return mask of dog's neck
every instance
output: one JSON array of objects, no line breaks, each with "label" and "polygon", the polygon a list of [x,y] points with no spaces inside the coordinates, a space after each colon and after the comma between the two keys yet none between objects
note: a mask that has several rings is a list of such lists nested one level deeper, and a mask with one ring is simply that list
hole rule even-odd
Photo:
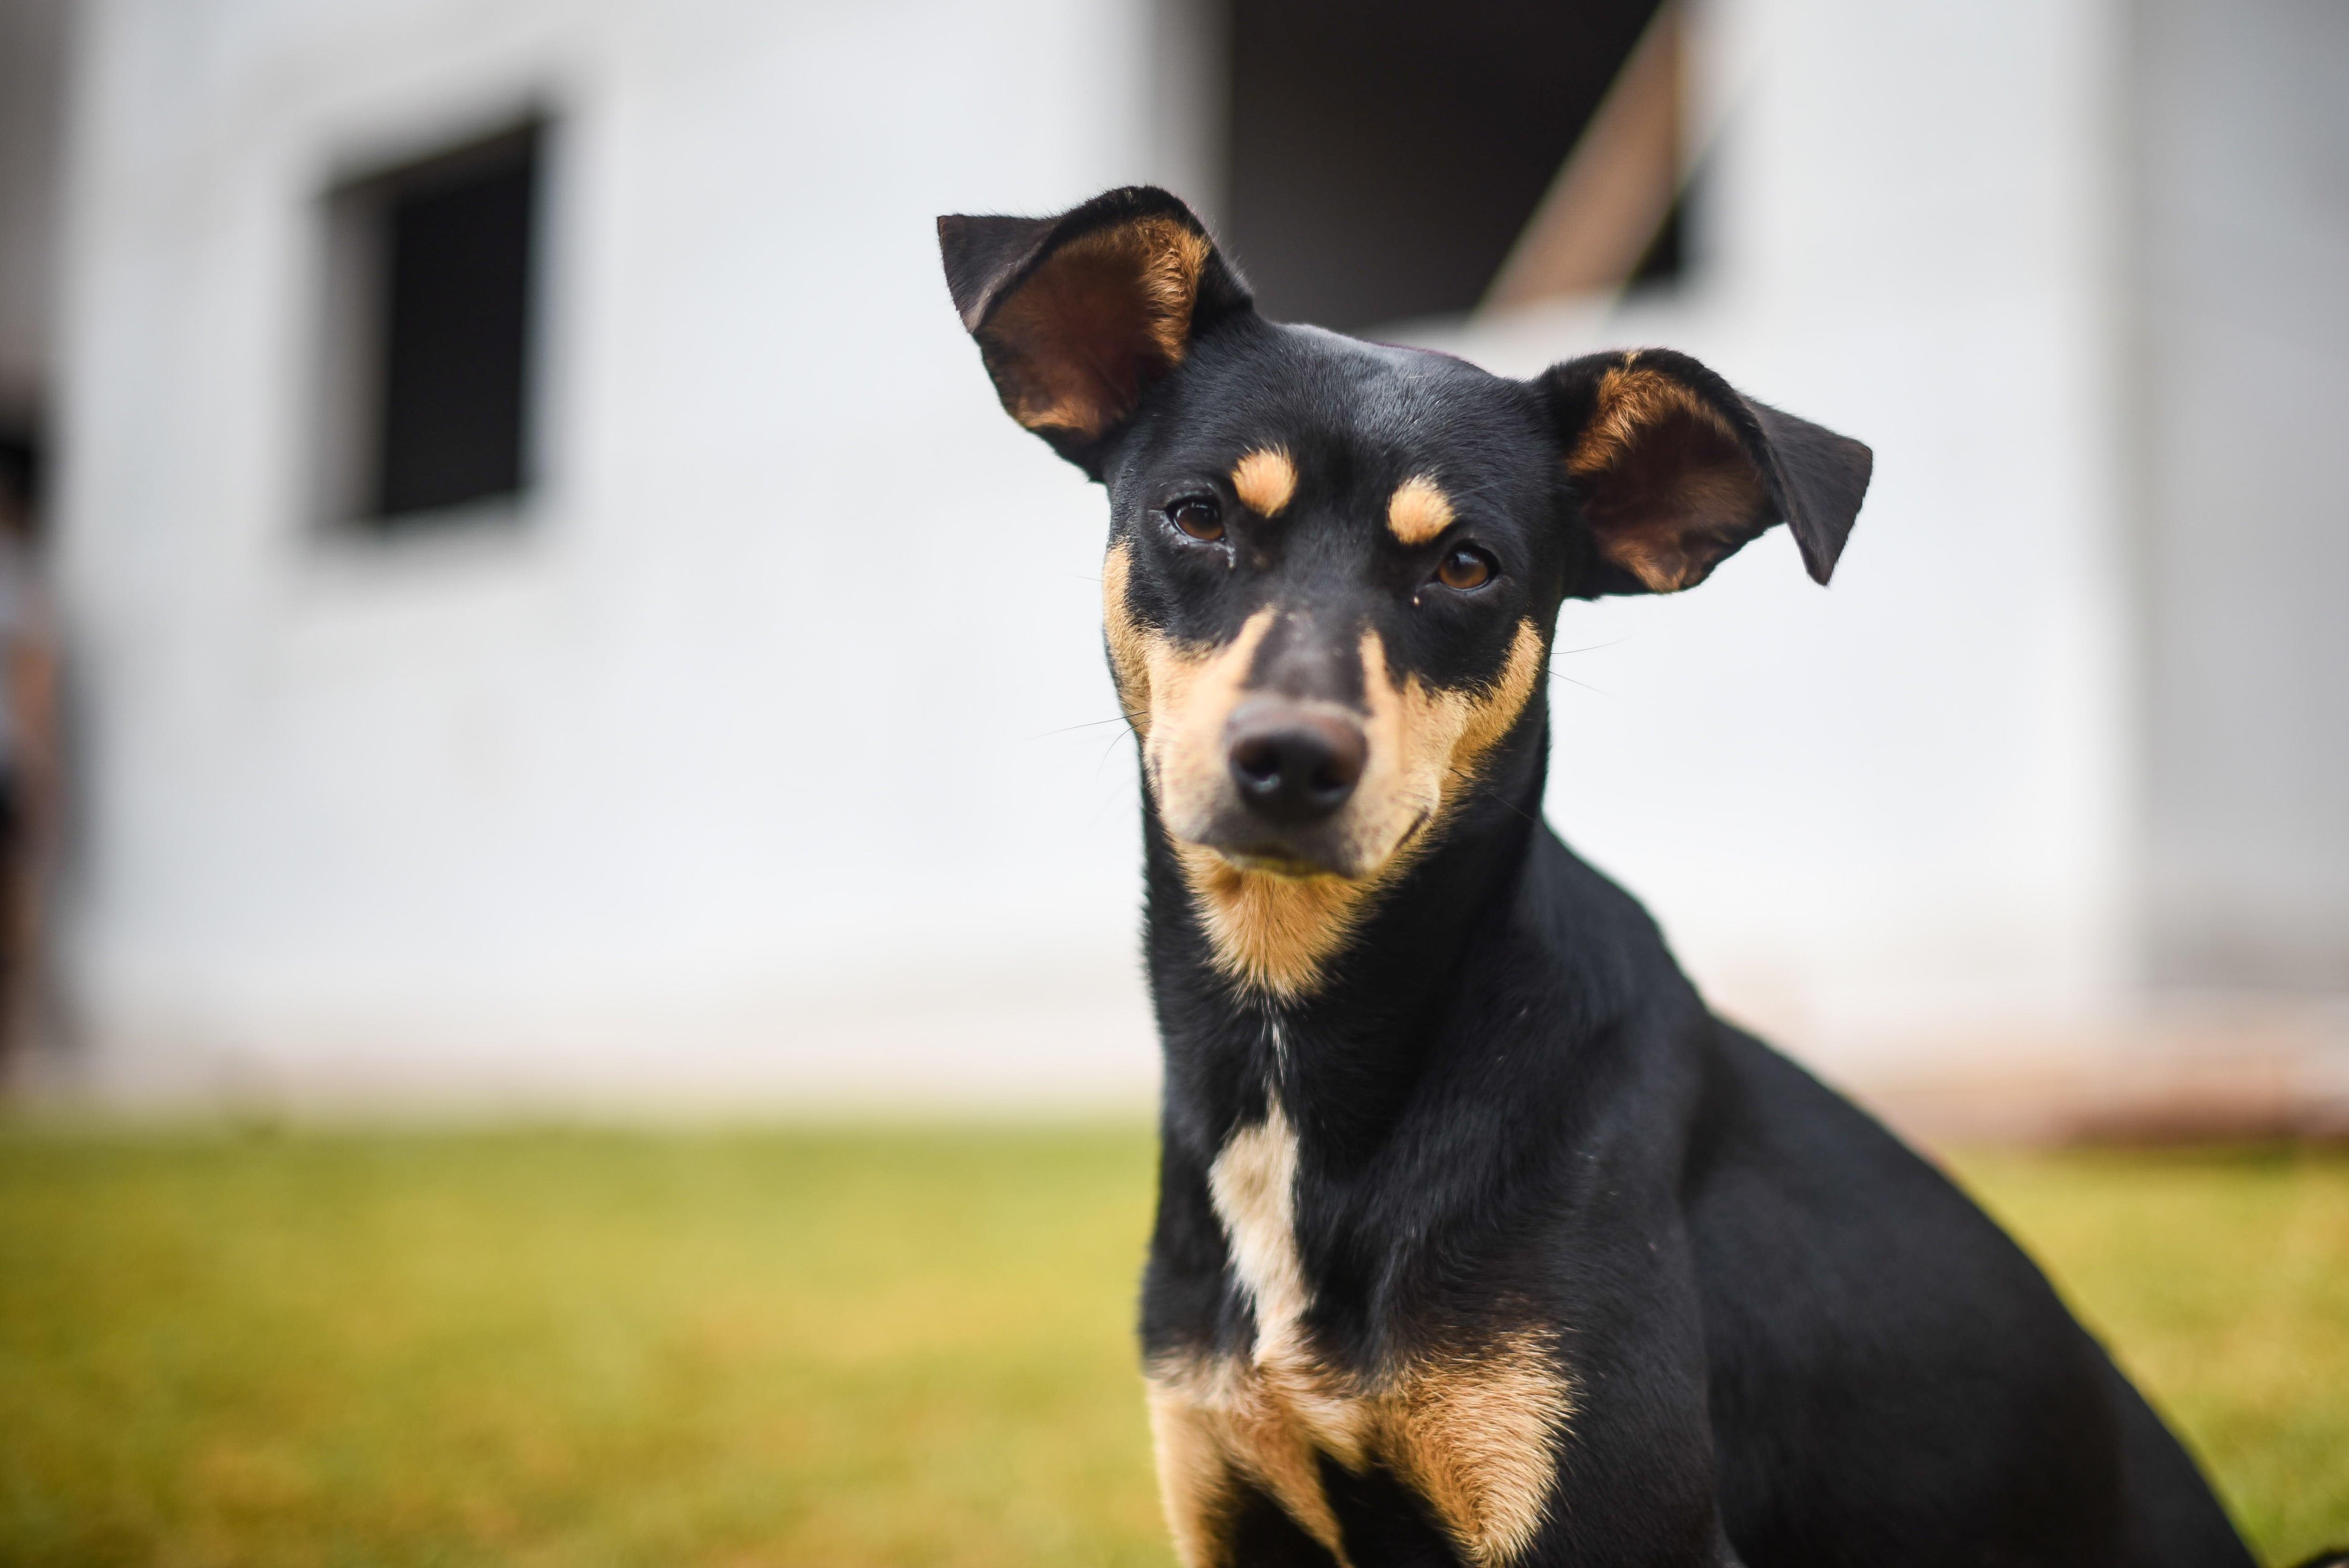
[{"label": "dog's neck", "polygon": [[1340,1165],[1375,1155],[1429,1066],[1439,1018],[1462,983],[1473,949],[1503,936],[1539,818],[1547,747],[1547,717],[1537,703],[1488,758],[1480,780],[1450,813],[1439,834],[1370,904],[1309,987],[1284,996],[1236,979],[1219,964],[1180,855],[1145,804],[1147,958],[1166,1056],[1167,1130],[1203,1155],[1217,1148],[1235,1127],[1260,1119],[1276,1094],[1300,1137]]}]

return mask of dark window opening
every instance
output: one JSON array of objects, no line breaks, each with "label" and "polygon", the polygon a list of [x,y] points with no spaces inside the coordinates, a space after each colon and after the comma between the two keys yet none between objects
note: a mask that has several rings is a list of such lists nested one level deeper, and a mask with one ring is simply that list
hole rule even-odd
[{"label": "dark window opening", "polygon": [[38,417],[29,413],[18,417],[0,416],[0,528],[22,543],[36,545],[42,542],[45,511],[42,504],[45,449]]},{"label": "dark window opening", "polygon": [[[1658,0],[1588,0],[1574,5],[1499,0],[1229,0],[1231,118],[1225,238],[1268,315],[1344,329],[1469,311],[1485,300],[1660,10]],[[1616,244],[1625,268],[1650,281],[1677,273],[1681,227],[1664,216],[1677,192],[1670,172],[1636,232]],[[1640,146],[1635,107],[1628,153],[1655,159]]]},{"label": "dark window opening", "polygon": [[511,131],[337,188],[329,202],[336,251],[331,372],[344,424],[329,508],[342,519],[381,531],[450,516],[453,510],[519,497],[529,484],[532,375],[544,127],[534,120]]}]

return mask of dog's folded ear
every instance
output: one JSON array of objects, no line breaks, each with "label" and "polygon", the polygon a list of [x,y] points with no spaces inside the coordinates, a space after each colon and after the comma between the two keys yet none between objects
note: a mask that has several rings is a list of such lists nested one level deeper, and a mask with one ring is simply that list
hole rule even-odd
[{"label": "dog's folded ear", "polygon": [[949,290],[1009,414],[1090,471],[1098,444],[1132,417],[1149,386],[1179,365],[1197,336],[1226,317],[1252,308],[1247,287],[1216,251],[1201,222],[1179,199],[1154,187],[1113,190],[1055,218],[942,215],[936,227]]},{"label": "dog's folded ear", "polygon": [[1553,367],[1538,380],[1562,443],[1568,481],[1599,557],[1587,593],[1679,591],[1700,583],[1720,562],[1781,520],[1788,523],[1813,579],[1826,583],[1862,504],[1873,465],[1868,447],[1744,397],[1699,362],[1666,349],[1588,356]]}]

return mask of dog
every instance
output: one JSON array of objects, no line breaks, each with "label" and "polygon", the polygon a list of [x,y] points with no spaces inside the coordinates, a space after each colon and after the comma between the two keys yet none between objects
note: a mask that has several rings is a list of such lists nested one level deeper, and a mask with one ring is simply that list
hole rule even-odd
[{"label": "dog", "polygon": [[1519,382],[1449,357],[1266,320],[1196,215],[1166,191],[1114,190],[1056,217],[947,216],[937,222],[948,290],[1007,412],[1107,490],[1104,640],[1117,694],[1139,745],[1145,820],[1146,963],[1164,1051],[1159,1199],[1139,1311],[1151,1420],[1167,1520],[1185,1568],[1560,1568],[1564,1565],[2251,1568],[2252,1559],[2191,1459],[2022,1252],[1933,1166],[1765,1044],[1709,1013],[1640,904],[1576,857],[1541,820],[1552,626],[1567,599],[1685,590],[1781,521],[1824,585],[1855,522],[1872,469],[1868,447],[1742,395],[1693,358],[1657,349],[1580,357]]}]

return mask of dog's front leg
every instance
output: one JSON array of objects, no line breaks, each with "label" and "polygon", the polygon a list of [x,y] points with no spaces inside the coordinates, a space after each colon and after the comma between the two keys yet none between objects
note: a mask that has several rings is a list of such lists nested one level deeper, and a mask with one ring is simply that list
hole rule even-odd
[{"label": "dog's front leg", "polygon": [[1182,1377],[1163,1365],[1151,1380],[1150,1411],[1162,1497],[1177,1558],[1185,1568],[1354,1568],[1345,1556],[1339,1523],[1321,1486],[1319,1458],[1309,1445],[1226,1387],[1201,1390],[1198,1377]]}]

